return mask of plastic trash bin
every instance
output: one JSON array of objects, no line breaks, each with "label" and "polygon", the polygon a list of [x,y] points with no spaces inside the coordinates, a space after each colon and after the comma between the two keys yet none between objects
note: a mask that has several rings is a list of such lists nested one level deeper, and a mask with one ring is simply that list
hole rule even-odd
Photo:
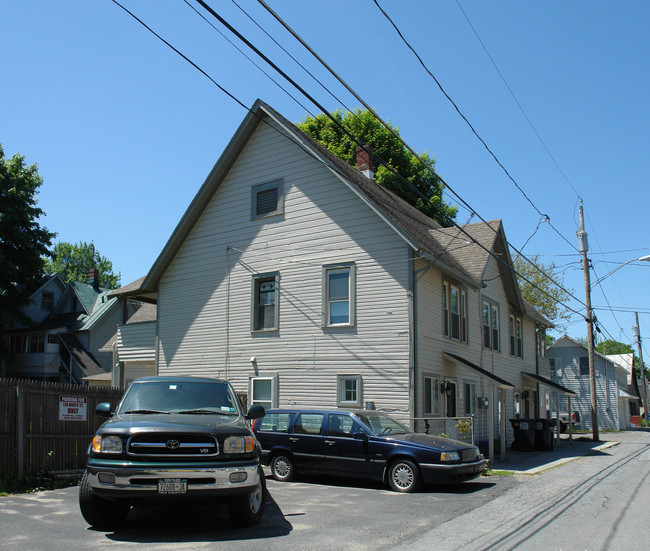
[{"label": "plastic trash bin", "polygon": [[518,451],[534,451],[535,419],[521,418],[518,419],[510,419],[510,422],[514,431],[514,440],[512,444],[512,449]]},{"label": "plastic trash bin", "polygon": [[534,449],[540,451],[553,451],[554,447],[553,432],[555,425],[555,420],[551,419],[541,418],[534,420]]}]

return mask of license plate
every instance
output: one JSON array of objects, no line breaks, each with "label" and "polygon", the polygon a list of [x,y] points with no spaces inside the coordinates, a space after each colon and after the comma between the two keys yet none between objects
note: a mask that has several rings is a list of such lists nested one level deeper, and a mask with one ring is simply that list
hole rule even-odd
[{"label": "license plate", "polygon": [[158,494],[183,494],[187,493],[187,481],[179,479],[163,479],[158,481]]}]

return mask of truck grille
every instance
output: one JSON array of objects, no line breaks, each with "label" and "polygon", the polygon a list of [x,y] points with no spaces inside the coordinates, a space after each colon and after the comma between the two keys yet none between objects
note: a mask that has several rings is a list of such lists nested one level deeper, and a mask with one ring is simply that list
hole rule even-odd
[{"label": "truck grille", "polygon": [[147,457],[181,458],[192,457],[207,457],[214,456],[219,454],[219,446],[218,442],[214,437],[203,435],[154,434],[156,435],[137,435],[130,438],[127,445],[127,454],[132,456]]}]

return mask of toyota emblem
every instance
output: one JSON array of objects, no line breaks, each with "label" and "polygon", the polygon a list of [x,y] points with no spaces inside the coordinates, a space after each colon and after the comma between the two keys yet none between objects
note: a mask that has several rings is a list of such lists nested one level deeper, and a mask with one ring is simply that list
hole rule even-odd
[{"label": "toyota emblem", "polygon": [[174,450],[180,447],[180,442],[177,440],[171,439],[166,442],[166,447],[169,449]]}]

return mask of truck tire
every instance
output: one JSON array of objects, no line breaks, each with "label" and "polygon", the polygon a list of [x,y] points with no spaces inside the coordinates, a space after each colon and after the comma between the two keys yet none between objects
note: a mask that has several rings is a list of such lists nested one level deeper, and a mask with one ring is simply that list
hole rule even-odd
[{"label": "truck tire", "polygon": [[264,513],[266,497],[266,484],[264,472],[260,466],[259,471],[259,481],[257,486],[253,492],[231,498],[228,503],[228,510],[230,518],[233,524],[240,526],[252,526],[258,524],[261,520]]},{"label": "truck tire", "polygon": [[91,526],[100,530],[111,530],[123,523],[127,516],[131,508],[130,504],[121,501],[105,499],[95,495],[89,485],[87,471],[83,476],[81,481],[79,493],[79,505],[83,517]]}]

